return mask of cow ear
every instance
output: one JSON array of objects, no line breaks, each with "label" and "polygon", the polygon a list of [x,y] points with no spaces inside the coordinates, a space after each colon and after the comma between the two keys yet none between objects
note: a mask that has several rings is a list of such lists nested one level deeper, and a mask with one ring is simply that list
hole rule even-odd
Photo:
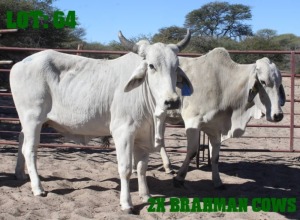
[{"label": "cow ear", "polygon": [[190,81],[186,75],[180,67],[178,67],[177,72],[177,81],[176,86],[181,89],[182,96],[189,96],[193,93],[193,89],[192,85]]},{"label": "cow ear", "polygon": [[146,76],[147,68],[147,62],[143,61],[135,70],[131,76],[124,89],[124,92],[128,92],[136,88],[141,85],[144,81]]},{"label": "cow ear", "polygon": [[284,106],[286,99],[285,93],[282,83],[279,87],[280,101],[280,105],[283,106]]},{"label": "cow ear", "polygon": [[248,98],[248,103],[251,103],[254,99],[256,95],[257,95],[259,91],[258,84],[258,80],[256,79],[253,86],[249,91]]}]

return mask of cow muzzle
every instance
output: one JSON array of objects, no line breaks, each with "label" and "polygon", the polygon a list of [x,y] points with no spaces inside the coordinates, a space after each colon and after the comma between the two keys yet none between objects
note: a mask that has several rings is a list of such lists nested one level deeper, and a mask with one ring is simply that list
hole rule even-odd
[{"label": "cow muzzle", "polygon": [[283,113],[277,113],[279,114],[274,114],[273,116],[273,120],[276,122],[280,122],[283,118]]},{"label": "cow muzzle", "polygon": [[178,109],[180,106],[180,102],[179,98],[175,100],[164,101],[166,102],[164,103],[167,108],[167,110]]}]

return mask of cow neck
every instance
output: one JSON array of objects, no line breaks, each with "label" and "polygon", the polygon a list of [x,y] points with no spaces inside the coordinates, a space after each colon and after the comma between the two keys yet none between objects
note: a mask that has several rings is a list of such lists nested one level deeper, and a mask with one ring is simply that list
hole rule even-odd
[{"label": "cow neck", "polygon": [[147,111],[147,115],[152,116],[154,115],[155,109],[155,100],[150,88],[148,80],[148,77],[146,77],[145,82],[144,82],[142,87],[143,95],[145,98],[145,106]]},{"label": "cow neck", "polygon": [[[253,106],[255,105],[248,102],[248,94],[249,88],[250,90],[252,86],[250,80],[254,73],[255,69],[255,66],[250,72],[248,76],[247,84],[245,86],[246,89],[242,92],[245,93],[241,96],[245,98],[242,100],[242,105],[238,108],[233,110],[232,117],[231,115],[232,124],[231,128],[232,132],[232,134],[231,132],[232,137],[238,137],[242,136],[246,128],[246,126],[249,121],[253,116],[254,118],[255,110]],[[248,64],[251,65],[253,64]]]},{"label": "cow neck", "polygon": [[254,85],[252,81],[251,83],[251,77],[252,79],[253,75],[255,75],[255,79],[258,80],[258,77],[256,73],[255,72],[256,65],[252,64],[249,64],[250,67],[252,67],[252,69],[249,74],[248,76],[247,85],[245,86],[246,90],[244,96],[244,97],[248,97],[243,101],[245,102],[244,107],[245,105],[245,111],[246,111],[255,105],[254,101],[253,100],[250,102],[248,101],[249,91],[254,88],[253,87]]},{"label": "cow neck", "polygon": [[149,120],[151,125],[151,129],[152,137],[154,137],[155,138],[151,140],[154,142],[150,145],[154,146],[155,151],[157,151],[162,147],[164,146],[164,136],[166,112],[162,113],[159,116],[155,115],[156,107],[156,105],[155,100],[150,87],[149,84],[147,76],[143,87],[144,96],[146,99],[146,108],[148,112],[150,117],[147,119]]},{"label": "cow neck", "polygon": [[238,74],[237,79],[242,80],[244,80],[243,84],[240,84],[235,90],[234,89],[230,95],[230,97],[234,97],[235,100],[236,98],[235,102],[231,102],[236,104],[236,106],[232,106],[232,107],[237,108],[241,108],[244,110],[246,110],[250,103],[248,103],[248,99],[249,91],[252,87],[254,85],[251,85],[251,77],[253,76],[255,69],[255,65],[251,64],[239,64],[237,67],[236,71],[241,73],[245,71],[244,68],[248,69],[249,72],[244,74]]}]

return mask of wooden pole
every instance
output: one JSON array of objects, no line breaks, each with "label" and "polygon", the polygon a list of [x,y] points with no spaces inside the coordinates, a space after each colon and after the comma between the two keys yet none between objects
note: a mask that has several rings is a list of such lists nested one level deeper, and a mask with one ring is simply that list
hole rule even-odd
[{"label": "wooden pole", "polygon": [[10,60],[11,61],[1,61],[0,59],[0,65],[11,64],[14,62]]},{"label": "wooden pole", "polygon": [[[78,51],[82,50],[84,45],[82,44],[84,43],[80,43],[80,45],[79,43],[77,49]],[[82,53],[78,52],[75,54],[81,56],[81,54]]]},{"label": "wooden pole", "polygon": [[17,29],[0,29],[0,34],[7,33],[17,32],[19,30]]},{"label": "wooden pole", "polygon": [[11,33],[16,32],[19,30],[17,29],[0,29],[0,36],[5,33]]}]

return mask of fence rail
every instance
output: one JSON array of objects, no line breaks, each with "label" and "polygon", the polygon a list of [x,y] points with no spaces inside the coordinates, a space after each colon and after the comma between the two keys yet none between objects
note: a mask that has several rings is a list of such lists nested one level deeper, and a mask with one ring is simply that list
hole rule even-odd
[{"label": "fence rail", "polygon": [[[274,150],[254,149],[243,149],[243,151],[259,151],[294,152],[300,152],[300,150],[294,148],[294,140],[300,138],[295,136],[295,128],[300,128],[300,125],[295,125],[295,116],[300,115],[299,113],[295,113],[295,104],[300,102],[300,99],[295,99],[295,79],[300,76],[296,75],[296,55],[300,55],[300,51],[258,51],[254,50],[248,51],[243,51],[231,50],[230,53],[233,54],[282,54],[290,56],[290,71],[282,74],[283,78],[290,78],[290,99],[287,99],[287,102],[290,103],[290,108],[289,112],[285,112],[290,116],[289,124],[250,124],[246,126],[249,127],[277,128],[289,129],[289,137],[289,146],[284,146],[287,148]],[[127,53],[127,51],[109,51],[87,50],[61,49],[54,49],[61,52],[70,53],[83,54],[87,53],[92,54],[119,55],[123,55]],[[16,53],[24,51],[29,52],[36,52],[41,51],[47,48],[28,48],[6,47],[0,47],[0,52],[7,51],[15,52]],[[56,147],[84,147],[80,145],[67,144],[41,144],[41,146]],[[11,122],[16,123],[19,121],[18,118],[11,117],[5,115],[5,117],[0,117],[0,122]],[[0,102],[0,112],[1,114],[1,109],[6,111],[11,111],[15,110],[14,106],[8,106]],[[0,138],[0,144],[10,144],[15,145],[19,143],[15,141],[2,140],[4,139]],[[183,56],[196,57],[202,54],[197,53],[181,53],[178,55]],[[208,143],[208,139],[203,133],[201,141],[201,145],[207,147]],[[8,74],[11,69],[0,68],[0,74]],[[0,92],[0,97],[10,97],[12,93],[6,92]],[[6,134],[10,132],[15,134],[18,132],[14,131],[0,130],[0,135]],[[184,126],[170,126],[169,127],[181,128]],[[221,149],[224,150],[230,150],[234,151],[239,149]],[[95,148],[95,146],[83,146],[90,148]]]}]

